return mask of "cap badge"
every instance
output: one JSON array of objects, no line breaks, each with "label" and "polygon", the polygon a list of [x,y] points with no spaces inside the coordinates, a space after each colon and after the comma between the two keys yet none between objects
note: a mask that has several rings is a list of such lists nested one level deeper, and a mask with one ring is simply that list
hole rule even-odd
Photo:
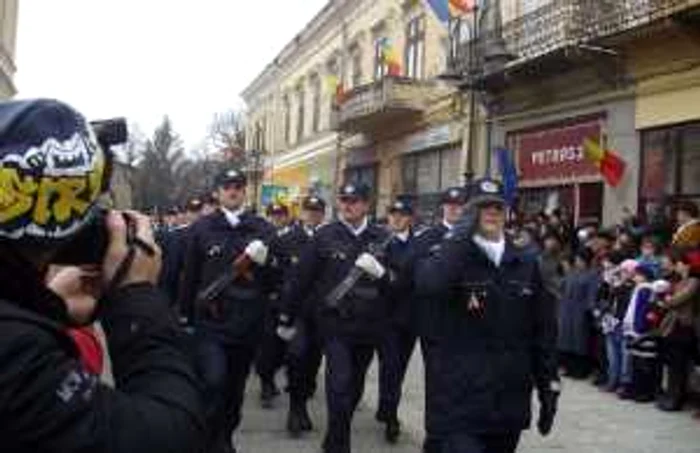
[{"label": "cap badge", "polygon": [[498,187],[494,182],[490,181],[483,181],[481,184],[481,190],[484,192],[493,194],[498,193]]}]

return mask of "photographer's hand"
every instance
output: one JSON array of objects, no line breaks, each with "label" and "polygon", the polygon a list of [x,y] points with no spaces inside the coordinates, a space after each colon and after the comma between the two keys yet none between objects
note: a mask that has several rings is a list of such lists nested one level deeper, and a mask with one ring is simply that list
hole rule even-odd
[{"label": "photographer's hand", "polygon": [[68,266],[64,267],[54,266],[50,269],[47,279],[47,287],[62,298],[66,306],[70,318],[78,324],[87,324],[93,319],[98,300],[100,296],[100,276],[99,269],[95,266]]},{"label": "photographer's hand", "polygon": [[[112,289],[136,283],[147,283],[156,284],[159,276],[161,265],[161,252],[154,239],[152,229],[148,217],[133,211],[122,212],[112,211],[107,218],[107,227],[109,235],[109,244],[105,258],[102,265],[102,272],[103,284],[108,288]],[[154,253],[147,253],[144,247],[139,244],[129,244],[127,240],[127,231],[128,227],[124,215],[128,217],[135,227],[135,236],[139,242],[151,249]],[[130,265],[125,262],[133,246],[133,256]],[[119,271],[123,264],[129,265],[127,270]],[[116,276],[119,281],[114,281]]]}]

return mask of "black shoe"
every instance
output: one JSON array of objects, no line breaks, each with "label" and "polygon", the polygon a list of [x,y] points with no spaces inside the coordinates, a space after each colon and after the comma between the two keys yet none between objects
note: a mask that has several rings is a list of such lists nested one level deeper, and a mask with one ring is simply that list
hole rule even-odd
[{"label": "black shoe", "polygon": [[261,386],[261,391],[260,395],[261,403],[262,407],[266,409],[270,409],[274,407],[274,401],[276,397],[280,395],[280,393],[276,386],[273,382],[266,381],[262,381]]},{"label": "black shoe", "polygon": [[677,412],[681,410],[683,405],[679,400],[675,399],[668,395],[664,395],[658,398],[656,404],[657,408],[663,411],[668,412]]},{"label": "black shoe", "polygon": [[386,422],[385,431],[385,439],[389,444],[393,444],[397,443],[397,441],[401,432],[400,422],[395,418],[392,419],[390,419]]},{"label": "black shoe", "polygon": [[297,404],[291,406],[289,412],[287,422],[287,430],[292,438],[299,438],[303,432],[313,431],[313,426],[307,410],[306,404]]}]

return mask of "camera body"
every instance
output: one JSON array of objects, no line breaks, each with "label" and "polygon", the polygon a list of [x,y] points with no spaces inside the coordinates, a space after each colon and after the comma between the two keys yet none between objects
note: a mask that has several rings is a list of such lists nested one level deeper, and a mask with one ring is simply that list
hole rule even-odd
[{"label": "camera body", "polygon": [[[60,250],[53,260],[54,264],[69,265],[97,264],[101,263],[105,255],[109,241],[106,219],[109,210],[103,207],[98,206],[93,213],[89,223],[82,228],[78,233],[61,246]],[[92,121],[90,125],[95,133],[98,143],[106,155],[106,165],[103,192],[108,190],[111,176],[113,157],[111,146],[127,143],[128,137],[128,131],[125,118],[114,118],[106,120]]]}]

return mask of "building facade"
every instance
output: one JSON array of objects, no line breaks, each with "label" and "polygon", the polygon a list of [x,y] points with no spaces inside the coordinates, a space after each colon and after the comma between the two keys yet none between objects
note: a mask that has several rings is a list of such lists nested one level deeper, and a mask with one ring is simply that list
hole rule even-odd
[{"label": "building facade", "polygon": [[[490,141],[511,150],[519,171],[520,189],[519,209],[533,214],[548,206],[564,208],[578,223],[593,222],[609,225],[619,220],[625,207],[642,212],[665,195],[695,197],[700,195],[694,175],[700,173],[700,147],[698,133],[698,72],[699,0],[545,0],[522,2],[520,10],[504,0],[502,10],[503,26],[499,31],[511,60],[498,70],[486,73],[483,80],[485,89],[492,100],[488,120],[493,126]],[[584,158],[583,143],[586,138],[594,139],[623,158],[627,165],[621,184],[613,187],[605,183],[597,168]]]},{"label": "building facade", "polygon": [[18,14],[18,0],[0,0],[0,99],[7,99],[13,97],[17,92],[14,82],[14,76],[16,71],[15,60],[15,56]]},{"label": "building facade", "polygon": [[[347,180],[362,181],[375,188],[376,213],[382,216],[389,199],[399,193],[414,193],[429,211],[433,209],[431,202],[440,189],[461,183],[462,137],[463,131],[456,90],[436,77],[445,71],[449,42],[446,25],[440,22],[426,3],[409,0],[332,0],[282,51],[241,94],[248,105],[247,149],[264,149],[266,155],[265,190],[272,194],[277,188],[293,198],[312,191],[328,197],[339,183]],[[399,70],[389,67],[381,52],[391,52],[399,61]]]}]

